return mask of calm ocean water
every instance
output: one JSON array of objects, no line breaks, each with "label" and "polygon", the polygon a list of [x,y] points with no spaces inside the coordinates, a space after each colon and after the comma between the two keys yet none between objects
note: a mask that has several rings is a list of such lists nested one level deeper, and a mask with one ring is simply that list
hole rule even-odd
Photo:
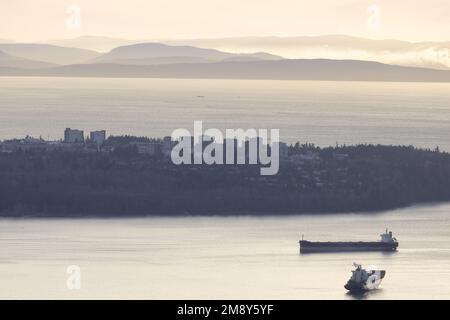
[{"label": "calm ocean water", "polygon": [[109,134],[129,134],[155,136],[170,135],[174,129],[184,127],[193,130],[193,120],[203,120],[204,127],[231,128],[279,128],[282,139],[289,142],[306,141],[325,146],[339,144],[368,143],[403,144],[434,148],[438,146],[450,152],[450,84],[421,83],[274,81],[208,80],[57,78],[10,78],[0,77],[0,139],[22,137],[28,134],[45,138],[60,139],[66,126],[85,130],[106,129]]},{"label": "calm ocean water", "polygon": [[[155,298],[346,299],[356,298],[345,293],[343,286],[349,277],[353,262],[378,266],[388,271],[380,289],[362,297],[369,299],[450,298],[450,204],[408,208],[376,214],[314,216],[252,217],[213,217],[113,219],[0,219],[0,298]],[[229,128],[279,128],[283,140],[290,142],[301,140],[323,145],[363,143],[404,144],[450,150],[450,84],[275,81],[121,79],[9,78],[0,77],[0,139],[23,137],[28,134],[58,140],[67,126],[86,130],[106,129],[109,134],[125,134],[165,136],[181,126],[192,130],[193,120],[203,120],[206,127]],[[310,240],[374,240],[387,227],[391,228],[401,243],[398,253],[345,253],[298,255],[298,241],[303,233]],[[81,267],[81,290],[68,290],[66,269],[70,264]]]},{"label": "calm ocean water", "polygon": [[[0,298],[155,298],[191,299],[202,298],[295,299],[354,299],[342,288],[349,277],[353,262],[375,265],[388,271],[379,289],[362,297],[369,299],[450,299],[450,204],[432,206],[414,207],[377,214],[353,215],[262,217],[208,217],[117,219],[24,219],[14,220],[0,218]],[[303,233],[308,240],[374,240],[387,227],[391,228],[401,243],[397,253],[336,253],[299,255],[297,242]],[[70,264],[81,267],[81,289],[71,291],[66,288],[66,269]]]}]

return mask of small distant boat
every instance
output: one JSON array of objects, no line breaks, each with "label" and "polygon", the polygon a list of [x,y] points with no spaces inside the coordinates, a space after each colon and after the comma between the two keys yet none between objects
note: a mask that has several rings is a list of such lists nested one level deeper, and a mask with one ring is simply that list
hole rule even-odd
[{"label": "small distant boat", "polygon": [[300,253],[309,253],[332,252],[341,252],[364,251],[393,251],[397,250],[399,244],[396,238],[393,236],[392,231],[388,231],[386,228],[386,232],[380,235],[381,237],[380,241],[366,242],[314,242],[308,241],[303,239],[299,241],[300,247]]},{"label": "small distant boat", "polygon": [[352,272],[352,276],[345,285],[344,288],[353,293],[363,292],[373,290],[378,288],[382,280],[385,276],[386,272],[385,270],[380,270],[373,268],[365,269],[359,264],[353,263],[355,268]]}]

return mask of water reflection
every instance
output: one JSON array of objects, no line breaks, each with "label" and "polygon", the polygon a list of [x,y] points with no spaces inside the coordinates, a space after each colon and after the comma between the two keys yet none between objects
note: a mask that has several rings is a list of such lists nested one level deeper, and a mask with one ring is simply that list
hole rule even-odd
[{"label": "water reflection", "polygon": [[375,297],[383,293],[383,289],[380,288],[369,291],[353,292],[348,292],[346,293],[346,297],[356,300],[366,300],[372,297]]}]

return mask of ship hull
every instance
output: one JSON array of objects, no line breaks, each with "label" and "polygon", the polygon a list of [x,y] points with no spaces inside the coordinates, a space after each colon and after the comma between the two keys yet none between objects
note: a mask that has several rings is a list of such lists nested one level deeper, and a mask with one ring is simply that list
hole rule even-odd
[{"label": "ship hull", "polygon": [[309,253],[332,252],[344,252],[367,251],[378,251],[391,252],[396,250],[398,246],[398,243],[372,242],[314,242],[303,240],[299,241],[300,247],[300,253]]},{"label": "ship hull", "polygon": [[344,287],[346,289],[351,292],[357,293],[362,292],[368,291],[368,289],[364,287],[363,283],[357,282],[350,280],[349,280]]}]

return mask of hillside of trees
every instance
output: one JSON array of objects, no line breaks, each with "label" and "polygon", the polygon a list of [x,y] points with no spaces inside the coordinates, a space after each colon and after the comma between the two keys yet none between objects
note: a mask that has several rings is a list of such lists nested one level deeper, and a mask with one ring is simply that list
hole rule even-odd
[{"label": "hillside of trees", "polygon": [[404,146],[359,145],[321,148],[309,144],[289,146],[289,157],[282,161],[278,174],[271,176],[260,176],[259,165],[175,165],[166,157],[141,154],[125,139],[116,139],[114,152],[93,152],[58,150],[32,150],[0,153],[0,216],[105,216],[181,215],[270,214],[285,214],[359,212],[375,211],[407,206],[412,204],[450,200],[450,155],[436,150],[422,150]]}]

